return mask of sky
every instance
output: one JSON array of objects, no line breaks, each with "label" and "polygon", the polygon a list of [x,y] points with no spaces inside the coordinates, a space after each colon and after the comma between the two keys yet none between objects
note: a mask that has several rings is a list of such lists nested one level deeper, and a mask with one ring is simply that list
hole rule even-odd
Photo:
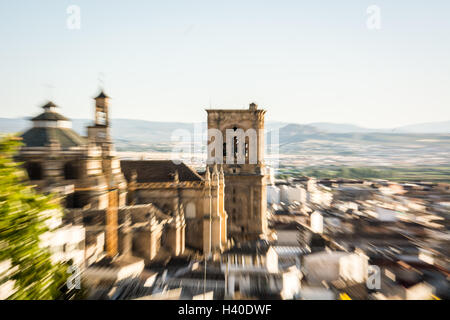
[{"label": "sky", "polygon": [[[93,99],[102,84],[111,99],[111,117],[160,121],[198,122],[206,120],[206,108],[247,108],[251,101],[267,110],[266,120],[302,123],[321,122],[350,123],[372,128],[388,128],[415,123],[450,120],[450,0],[370,0],[275,1],[253,0],[115,1],[93,0],[0,0],[0,94],[1,102],[0,117],[20,117],[36,115],[44,102],[50,99],[61,107],[60,113],[72,118],[91,118],[93,114]],[[380,29],[367,28],[367,20],[374,16],[366,11],[371,4],[380,9]],[[68,28],[74,16],[68,9],[73,4],[80,9],[80,29]]]}]

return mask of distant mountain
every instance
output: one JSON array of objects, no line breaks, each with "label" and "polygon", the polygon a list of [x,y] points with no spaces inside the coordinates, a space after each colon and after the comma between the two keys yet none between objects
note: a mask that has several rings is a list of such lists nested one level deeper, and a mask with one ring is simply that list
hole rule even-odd
[{"label": "distant mountain", "polygon": [[[283,144],[294,144],[309,140],[328,141],[338,143],[342,142],[365,143],[407,143],[415,140],[436,138],[436,134],[440,134],[445,141],[450,131],[450,122],[425,123],[401,127],[389,130],[369,129],[349,124],[320,123],[300,124],[268,121],[265,126],[267,130],[279,130],[279,142]],[[128,144],[134,143],[137,150],[141,144],[158,144],[171,142],[172,135],[178,131],[183,130],[195,135],[194,128],[200,128],[205,129],[206,123],[157,122],[153,121],[124,119],[112,119],[112,136],[120,145],[121,149],[126,148]],[[22,132],[32,125],[26,118],[0,118],[0,133],[15,133]],[[83,136],[87,135],[86,126],[92,124],[92,119],[73,119],[72,124],[74,130]],[[431,137],[426,135],[436,133]]]},{"label": "distant mountain", "polygon": [[300,142],[304,140],[318,138],[327,134],[314,127],[309,125],[293,124],[289,124],[279,129],[279,141],[283,144],[296,142]]},{"label": "distant mountain", "polygon": [[376,129],[372,129],[361,127],[356,125],[348,124],[331,123],[325,122],[314,122],[316,123],[311,123],[307,125],[312,126],[322,131],[332,133],[352,133],[356,132],[360,133],[375,132],[379,132],[384,130]]},{"label": "distant mountain", "polygon": [[0,133],[14,133],[19,132],[23,130],[28,126],[30,126],[30,121],[25,118],[0,118]]},{"label": "distant mountain", "polygon": [[[141,120],[123,119],[112,119],[111,121],[113,137],[122,140],[141,142],[166,142],[171,141],[172,134],[176,129],[187,130],[193,133],[194,127],[194,123],[158,122]],[[25,118],[0,118],[0,133],[16,133],[23,132],[32,126],[31,122]],[[90,119],[72,119],[72,128],[79,134],[84,136],[87,135],[86,126],[91,125],[93,121]],[[200,125],[205,126],[202,122]]]},{"label": "distant mountain", "polygon": [[314,122],[307,125],[309,125],[326,132],[333,133],[368,133],[373,132],[396,133],[443,133],[445,134],[450,133],[450,121],[444,121],[440,122],[430,122],[420,123],[388,129],[374,129],[366,128],[358,126],[351,124],[340,123],[322,122]]},{"label": "distant mountain", "polygon": [[[112,136],[119,139],[125,139],[130,141],[149,142],[170,142],[175,130],[186,130],[193,135],[195,123],[164,122],[159,122],[140,120],[118,119],[112,119]],[[206,124],[199,123],[202,128]]]},{"label": "distant mountain", "polygon": [[329,123],[325,122],[321,122],[311,123],[307,125],[313,126],[325,132],[332,133],[399,133],[413,133],[422,134],[420,133],[440,134],[441,133],[446,134],[450,133],[450,121],[445,121],[441,122],[420,123],[411,125],[402,126],[390,129],[380,129],[366,128],[355,125],[349,124]]},{"label": "distant mountain", "polygon": [[413,133],[450,133],[450,121],[442,121],[444,122],[440,122],[422,123],[404,126],[393,129],[392,132]]}]

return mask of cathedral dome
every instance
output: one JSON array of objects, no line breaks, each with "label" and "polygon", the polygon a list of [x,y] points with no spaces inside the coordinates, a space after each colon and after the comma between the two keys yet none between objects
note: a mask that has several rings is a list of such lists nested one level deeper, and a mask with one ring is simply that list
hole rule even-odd
[{"label": "cathedral dome", "polygon": [[31,119],[33,123],[33,127],[21,135],[23,143],[27,147],[43,147],[48,146],[52,143],[58,143],[62,149],[80,146],[86,144],[86,140],[71,129],[71,120],[56,112],[57,107],[53,102],[49,102],[43,106],[44,112]]}]

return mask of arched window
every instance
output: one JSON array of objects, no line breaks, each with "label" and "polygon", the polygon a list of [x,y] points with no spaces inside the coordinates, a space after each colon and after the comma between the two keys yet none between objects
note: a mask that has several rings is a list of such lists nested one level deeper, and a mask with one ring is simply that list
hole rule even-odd
[{"label": "arched window", "polygon": [[193,202],[189,202],[186,206],[185,213],[185,217],[188,219],[196,218],[196,208],[194,203]]},{"label": "arched window", "polygon": [[71,161],[64,164],[64,178],[67,180],[78,179],[79,177],[79,169],[77,164],[75,161]]},{"label": "arched window", "polygon": [[26,169],[30,180],[42,180],[43,178],[43,170],[41,164],[38,162],[28,162],[26,165]]},{"label": "arched window", "polygon": [[[237,136],[234,136],[233,139],[233,154],[235,158],[237,157],[238,153],[238,144],[239,142]],[[233,129],[236,133],[237,130],[237,126],[233,127]]]},{"label": "arched window", "polygon": [[245,140],[244,152],[246,160],[246,161],[250,160],[248,159],[249,155],[249,137],[246,137]]}]

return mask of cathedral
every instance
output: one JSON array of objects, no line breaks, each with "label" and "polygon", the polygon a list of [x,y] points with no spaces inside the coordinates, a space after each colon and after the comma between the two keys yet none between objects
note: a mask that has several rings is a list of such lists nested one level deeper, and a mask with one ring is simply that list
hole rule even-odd
[{"label": "cathedral", "polygon": [[230,247],[230,238],[236,242],[267,237],[266,198],[263,152],[264,144],[262,130],[264,126],[264,110],[258,110],[256,104],[251,104],[249,110],[208,110],[208,127],[224,131],[229,128],[258,129],[257,163],[229,164],[209,158],[205,169],[200,173],[183,163],[176,163],[171,160],[120,160],[116,153],[111,135],[110,110],[110,99],[102,90],[94,99],[94,121],[87,129],[87,136],[81,136],[72,130],[70,120],[59,113],[59,109],[52,101],[44,105],[42,113],[31,119],[32,127],[21,135],[23,144],[16,158],[22,162],[31,183],[40,191],[57,194],[64,208],[64,218],[67,223],[82,224],[86,230],[86,242],[103,232],[105,236],[105,251],[110,259],[122,256],[134,256],[142,259],[147,263],[195,252],[206,254],[220,253]]}]

